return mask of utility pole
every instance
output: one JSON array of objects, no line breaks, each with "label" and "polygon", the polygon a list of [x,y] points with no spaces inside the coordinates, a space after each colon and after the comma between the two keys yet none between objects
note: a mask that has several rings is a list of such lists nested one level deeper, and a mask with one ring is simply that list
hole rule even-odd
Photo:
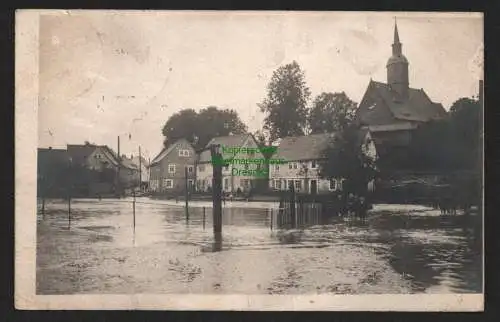
[{"label": "utility pole", "polygon": [[142,162],[141,158],[142,160],[141,153],[141,148],[139,145],[139,184],[140,192],[142,192]]},{"label": "utility pole", "polygon": [[120,184],[120,172],[121,164],[120,145],[120,138],[121,137],[117,136],[117,146],[118,160],[117,177],[116,186],[117,192],[121,197]]},{"label": "utility pole", "polygon": [[186,219],[186,223],[188,223],[189,219],[188,201],[189,194],[188,187],[188,169],[186,165],[185,167],[185,204],[185,209]]}]

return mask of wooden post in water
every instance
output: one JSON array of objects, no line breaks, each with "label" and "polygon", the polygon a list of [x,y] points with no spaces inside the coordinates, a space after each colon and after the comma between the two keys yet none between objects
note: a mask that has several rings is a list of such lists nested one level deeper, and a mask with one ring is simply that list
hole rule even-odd
[{"label": "wooden post in water", "polygon": [[213,227],[214,233],[217,237],[221,234],[222,230],[222,165],[223,161],[222,156],[219,150],[221,146],[217,145],[212,145],[210,148],[212,160],[213,170],[213,187],[212,191],[213,205]]},{"label": "wooden post in water", "polygon": [[69,194],[68,199],[68,228],[70,228],[71,224],[71,194]]},{"label": "wooden post in water", "polygon": [[291,211],[291,220],[293,228],[296,228],[297,223],[296,220],[297,220],[296,215],[296,203],[295,196],[296,198],[294,184],[292,184],[291,187],[291,201],[290,205]]},{"label": "wooden post in water", "polygon": [[186,223],[188,223],[189,219],[188,199],[189,198],[188,183],[188,169],[186,165],[185,170],[185,207]]},{"label": "wooden post in water", "polygon": [[134,187],[133,194],[133,232],[135,236],[136,220],[136,208],[135,210],[136,202],[136,196],[135,189]]},{"label": "wooden post in water", "polygon": [[204,207],[203,207],[203,230],[205,230],[206,212],[206,208]]},{"label": "wooden post in water", "polygon": [[274,215],[273,208],[271,208],[270,211],[270,228],[272,232],[273,229],[273,225]]}]

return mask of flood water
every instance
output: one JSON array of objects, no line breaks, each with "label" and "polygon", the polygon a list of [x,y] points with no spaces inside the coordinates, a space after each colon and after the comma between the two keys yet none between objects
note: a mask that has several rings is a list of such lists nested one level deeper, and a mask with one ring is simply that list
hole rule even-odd
[{"label": "flood water", "polygon": [[37,214],[37,294],[96,294],[170,293],[229,294],[321,294],[477,293],[482,293],[481,219],[476,215],[439,216],[439,211],[420,206],[396,205],[376,205],[366,222],[340,219],[302,229],[288,230],[271,229],[270,208],[278,208],[276,203],[227,203],[223,210],[223,227],[222,240],[215,240],[212,228],[211,202],[191,202],[187,221],[183,201],[157,201],[138,197],[135,207],[135,231],[132,199],[110,200],[71,200],[71,221],[68,220],[68,203],[61,200],[46,201],[44,214]]}]

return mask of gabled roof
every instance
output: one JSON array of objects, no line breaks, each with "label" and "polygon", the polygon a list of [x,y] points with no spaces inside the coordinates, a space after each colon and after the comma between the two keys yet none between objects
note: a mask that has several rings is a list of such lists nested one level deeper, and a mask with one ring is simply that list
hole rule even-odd
[{"label": "gabled roof", "polygon": [[151,166],[159,162],[169,154],[178,144],[183,142],[192,147],[192,146],[190,143],[190,142],[183,138],[180,139],[176,141],[167,148],[164,147],[160,152],[151,162],[150,166]]},{"label": "gabled roof", "polygon": [[[441,104],[432,102],[423,89],[419,89],[409,88],[408,95],[408,99],[404,100],[400,100],[396,99],[396,94],[388,84],[374,81],[371,80],[366,93],[373,92],[378,96],[389,109],[395,119],[407,121],[426,122],[435,119],[441,118],[445,116],[446,112]],[[365,119],[369,119],[371,113],[377,113],[377,109],[365,112],[365,115],[361,115],[362,120]]]},{"label": "gabled roof", "polygon": [[86,144],[82,145],[73,145],[67,144],[67,153],[71,158],[73,163],[79,164],[83,164],[90,155],[99,147],[107,157],[115,166],[120,164],[120,161],[117,155],[112,149],[105,145]]},{"label": "gabled roof", "polygon": [[129,169],[134,170],[138,170],[138,165],[136,165],[133,161],[133,160],[126,158],[122,158],[121,162],[123,167]]},{"label": "gabled roof", "polygon": [[[241,147],[249,137],[254,137],[249,133],[244,134],[240,134],[227,136],[216,137],[209,141],[206,147],[209,147],[210,145],[217,144],[229,147]],[[198,162],[202,163],[211,162],[211,154],[209,150],[203,150],[199,155]]]},{"label": "gabled roof", "polygon": [[272,157],[276,159],[284,159],[285,162],[290,161],[310,160],[321,159],[323,150],[330,144],[334,142],[336,135],[335,133],[323,133],[321,134],[316,134],[305,136],[292,136],[283,138],[280,142],[277,153]]}]

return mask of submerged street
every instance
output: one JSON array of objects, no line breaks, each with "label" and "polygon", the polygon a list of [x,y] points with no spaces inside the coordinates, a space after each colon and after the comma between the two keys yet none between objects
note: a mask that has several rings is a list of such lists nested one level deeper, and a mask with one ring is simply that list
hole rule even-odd
[{"label": "submerged street", "polygon": [[[144,293],[259,294],[316,294],[321,293],[344,294],[459,293],[482,292],[482,266],[480,226],[478,215],[441,216],[438,210],[421,206],[397,205],[375,205],[367,222],[338,220],[300,230],[283,230],[271,229],[270,208],[278,208],[277,203],[260,203],[228,202],[223,209],[222,242],[217,246],[213,236],[211,202],[190,202],[189,217],[187,222],[183,201],[157,201],[138,197],[136,205],[135,234],[132,199],[73,200],[71,204],[71,222],[68,221],[68,203],[61,200],[47,201],[44,215],[38,214],[37,241],[37,294],[121,294]],[[204,228],[202,207],[206,207]],[[222,251],[214,251],[219,246]]]}]

